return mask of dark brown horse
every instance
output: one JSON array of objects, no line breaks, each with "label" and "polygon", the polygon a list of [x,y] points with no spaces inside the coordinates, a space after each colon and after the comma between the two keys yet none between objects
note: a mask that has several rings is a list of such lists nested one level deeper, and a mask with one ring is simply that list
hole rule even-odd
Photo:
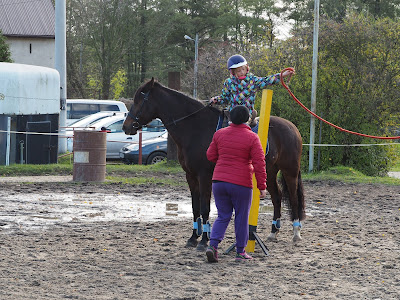
[{"label": "dark brown horse", "polygon": [[[202,103],[179,92],[163,86],[152,79],[140,87],[135,94],[134,102],[123,125],[123,129],[127,135],[134,135],[144,125],[156,118],[161,119],[177,146],[179,162],[186,173],[186,178],[191,192],[193,215],[193,232],[186,245],[194,248],[197,244],[197,249],[204,250],[208,244],[210,229],[209,218],[212,183],[212,176],[214,165],[206,159],[206,152],[217,126],[218,120],[221,113],[217,108],[206,106]],[[301,221],[305,216],[305,208],[300,168],[300,159],[302,148],[302,141],[299,131],[292,123],[284,119],[271,116],[268,140],[269,138],[269,152],[266,157],[267,173],[267,189],[271,196],[274,207],[274,213],[271,233],[268,239],[276,239],[276,235],[280,228],[281,208],[281,200],[287,190],[294,230],[294,240],[301,239],[300,235]],[[279,169],[282,174],[283,195],[276,180]],[[203,236],[199,244],[197,240],[199,236]]]}]

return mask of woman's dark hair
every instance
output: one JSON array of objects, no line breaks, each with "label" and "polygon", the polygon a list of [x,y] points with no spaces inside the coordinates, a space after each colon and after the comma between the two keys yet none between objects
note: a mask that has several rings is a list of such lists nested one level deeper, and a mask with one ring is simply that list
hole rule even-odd
[{"label": "woman's dark hair", "polygon": [[232,123],[239,125],[248,121],[250,116],[248,108],[244,106],[240,105],[236,106],[230,111],[230,116]]}]

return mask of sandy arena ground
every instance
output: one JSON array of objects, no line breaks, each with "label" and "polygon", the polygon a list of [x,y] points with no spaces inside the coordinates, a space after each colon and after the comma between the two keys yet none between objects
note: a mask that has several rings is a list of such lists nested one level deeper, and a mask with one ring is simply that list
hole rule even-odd
[{"label": "sandy arena ground", "polygon": [[[38,182],[22,179],[0,183],[0,299],[303,299],[400,299],[400,187],[369,184],[346,184],[335,182],[305,182],[307,218],[303,224],[302,241],[294,245],[288,214],[284,211],[278,243],[266,242],[270,255],[266,256],[256,244],[253,261],[242,263],[234,262],[234,253],[220,256],[220,263],[207,264],[204,253],[184,247],[191,232],[190,194],[186,186],[174,187],[149,185],[131,186],[122,184],[106,185],[73,183],[70,177],[64,177],[61,182]],[[270,199],[262,202],[257,231],[264,241],[268,235],[272,216]],[[230,226],[220,249],[224,250],[234,243],[233,227]],[[215,218],[215,206],[213,201],[211,223]]]}]

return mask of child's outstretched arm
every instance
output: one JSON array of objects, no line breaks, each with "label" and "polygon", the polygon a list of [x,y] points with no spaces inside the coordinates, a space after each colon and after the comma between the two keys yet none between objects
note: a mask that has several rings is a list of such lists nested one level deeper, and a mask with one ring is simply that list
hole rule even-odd
[{"label": "child's outstretched arm", "polygon": [[222,104],[227,103],[229,100],[229,89],[228,87],[229,85],[227,81],[225,81],[224,84],[224,86],[222,90],[221,95],[215,96],[211,98],[209,102],[211,103],[215,103]]},{"label": "child's outstretched arm", "polygon": [[[266,88],[266,86],[272,85],[275,84],[280,83],[281,79],[281,74],[279,73],[265,77],[255,77],[257,78],[255,82],[256,83],[256,87],[261,89]],[[292,68],[291,68],[282,73],[282,77],[293,76],[291,75],[295,74],[295,70]]]}]

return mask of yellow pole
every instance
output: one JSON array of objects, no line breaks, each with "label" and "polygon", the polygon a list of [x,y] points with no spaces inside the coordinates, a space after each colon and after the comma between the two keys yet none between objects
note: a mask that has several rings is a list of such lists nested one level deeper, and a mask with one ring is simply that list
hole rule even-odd
[{"label": "yellow pole", "polygon": [[[264,89],[262,95],[259,124],[258,131],[258,135],[260,140],[265,154],[267,142],[270,117],[273,91],[271,90]],[[251,232],[256,230],[258,220],[260,197],[260,193],[257,188],[257,184],[254,173],[253,175],[253,193],[252,202],[249,215],[249,222],[250,234],[248,243],[246,249],[247,252],[254,252],[255,248],[255,239]]]}]

